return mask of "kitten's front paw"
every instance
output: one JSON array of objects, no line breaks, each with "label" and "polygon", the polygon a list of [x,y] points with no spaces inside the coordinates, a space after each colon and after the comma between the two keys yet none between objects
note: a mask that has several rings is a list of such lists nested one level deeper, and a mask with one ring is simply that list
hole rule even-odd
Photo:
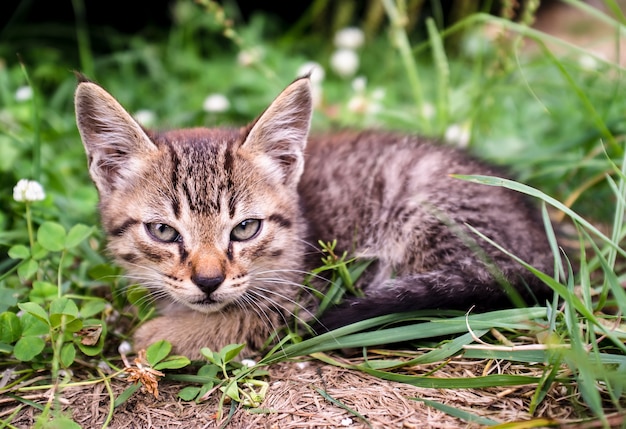
[{"label": "kitten's front paw", "polygon": [[145,349],[151,344],[160,340],[170,341],[176,350],[176,337],[172,338],[169,335],[176,322],[165,317],[159,317],[148,321],[143,324],[138,328],[133,337],[134,349],[136,352],[140,350]]}]

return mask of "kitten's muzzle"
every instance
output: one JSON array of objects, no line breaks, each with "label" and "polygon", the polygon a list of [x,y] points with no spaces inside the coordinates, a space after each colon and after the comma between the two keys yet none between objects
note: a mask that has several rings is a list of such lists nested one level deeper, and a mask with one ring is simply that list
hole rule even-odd
[{"label": "kitten's muzzle", "polygon": [[218,289],[225,279],[223,275],[213,277],[209,277],[198,275],[193,275],[191,278],[192,282],[203,292],[209,297],[214,291]]}]

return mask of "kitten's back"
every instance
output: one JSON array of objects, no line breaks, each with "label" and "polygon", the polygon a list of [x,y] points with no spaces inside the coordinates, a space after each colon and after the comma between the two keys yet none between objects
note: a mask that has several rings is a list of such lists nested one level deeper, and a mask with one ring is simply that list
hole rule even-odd
[{"label": "kitten's back", "polygon": [[[552,272],[553,260],[542,222],[535,207],[523,195],[508,189],[477,184],[450,177],[454,174],[504,175],[499,169],[476,160],[464,152],[416,137],[387,132],[368,131],[341,133],[310,138],[307,148],[306,166],[299,189],[313,239],[338,240],[339,246],[353,254],[377,261],[362,283],[369,298],[354,300],[337,311],[339,320],[333,320],[332,312],[324,321],[328,327],[395,311],[425,308],[455,308],[467,310],[473,305],[483,309],[513,305],[511,294],[501,283],[508,283],[529,303],[544,300],[550,290],[520,265],[469,230],[466,225],[472,226],[503,247],[542,271]],[[351,319],[348,315],[351,307],[354,313]]]}]

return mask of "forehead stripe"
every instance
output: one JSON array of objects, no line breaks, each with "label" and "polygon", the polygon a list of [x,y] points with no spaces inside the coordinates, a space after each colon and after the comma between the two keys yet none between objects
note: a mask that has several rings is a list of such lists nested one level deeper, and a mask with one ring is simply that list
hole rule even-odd
[{"label": "forehead stripe", "polygon": [[291,221],[280,214],[275,213],[271,215],[268,218],[269,221],[272,222],[279,224],[281,227],[286,228],[290,228],[292,224],[292,222]]}]

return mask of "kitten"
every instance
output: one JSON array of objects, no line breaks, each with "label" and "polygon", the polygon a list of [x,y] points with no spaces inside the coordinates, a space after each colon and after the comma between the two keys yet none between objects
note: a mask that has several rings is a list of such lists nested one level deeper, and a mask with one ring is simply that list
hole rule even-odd
[{"label": "kitten", "polygon": [[111,95],[99,86],[83,79],[78,85],[75,98],[77,123],[87,154],[90,174],[99,192],[101,220],[108,239],[108,249],[130,278],[146,286],[160,302],[160,316],[142,325],[133,337],[138,350],[161,338],[170,341],[177,352],[197,359],[203,345],[215,350],[232,343],[247,343],[247,353],[258,351],[272,334],[295,316],[315,323],[316,302],[302,284],[308,271],[320,265],[320,254],[312,244],[337,239],[339,246],[354,256],[374,260],[358,283],[366,296],[351,299],[323,314],[317,328],[329,329],[383,314],[430,308],[469,310],[473,305],[482,310],[511,306],[510,285],[530,304],[546,299],[550,290],[520,265],[468,230],[467,223],[537,268],[549,273],[553,259],[540,217],[523,196],[505,188],[486,186],[450,178],[451,174],[502,175],[498,170],[459,151],[412,136],[380,131],[344,132],[308,137],[312,108],[309,78],[300,78],[290,84],[252,124],[239,129],[190,129],[156,132],[144,130]]}]

